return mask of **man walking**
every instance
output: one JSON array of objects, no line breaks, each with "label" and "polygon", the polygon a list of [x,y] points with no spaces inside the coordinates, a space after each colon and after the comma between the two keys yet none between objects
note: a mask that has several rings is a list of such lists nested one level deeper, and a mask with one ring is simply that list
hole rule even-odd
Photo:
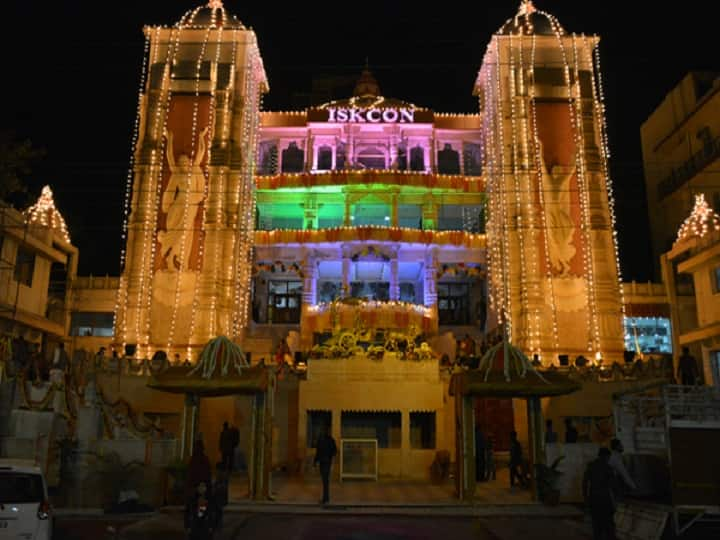
[{"label": "man walking", "polygon": [[689,347],[683,347],[682,354],[679,359],[677,374],[677,377],[680,381],[682,385],[688,385],[692,386],[695,385],[699,377],[698,369],[696,360],[689,352]]},{"label": "man walking", "polygon": [[237,449],[239,445],[240,439],[239,429],[233,424],[230,428],[230,436],[231,450],[229,467],[227,471],[229,475],[233,472],[234,468],[234,460]]},{"label": "man walking", "polygon": [[316,451],[314,461],[314,465],[319,465],[323,486],[323,495],[320,504],[327,504],[329,501],[329,480],[332,461],[337,453],[337,449],[335,441],[328,432],[328,428],[324,426],[321,431],[316,444]]},{"label": "man walking", "polygon": [[592,522],[594,540],[616,540],[614,518],[615,502],[612,490],[614,475],[613,470],[609,463],[611,454],[608,448],[599,448],[598,456],[595,460],[589,463],[584,475],[582,484],[584,498],[590,510]]},{"label": "man walking", "polygon": [[515,484],[516,479],[520,487],[526,487],[527,483],[524,471],[524,467],[522,455],[522,448],[517,438],[517,431],[512,431],[510,435],[510,460],[509,464],[510,472],[510,483],[512,488]]},{"label": "man walking", "polygon": [[227,471],[232,471],[232,452],[233,448],[232,446],[231,431],[229,428],[227,421],[223,423],[223,428],[220,435],[219,442],[219,446],[222,458],[223,468]]}]

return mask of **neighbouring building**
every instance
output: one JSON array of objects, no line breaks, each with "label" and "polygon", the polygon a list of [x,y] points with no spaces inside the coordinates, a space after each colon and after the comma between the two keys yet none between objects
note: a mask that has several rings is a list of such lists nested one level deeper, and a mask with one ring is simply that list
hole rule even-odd
[{"label": "neighbouring building", "polygon": [[45,186],[37,202],[24,212],[20,212],[0,202],[0,279],[0,331],[3,337],[18,338],[22,336],[25,341],[38,345],[38,350],[52,351],[57,343],[64,342],[68,333],[68,314],[70,310],[70,290],[75,277],[78,259],[78,250],[72,243],[63,217],[55,206],[50,188]]},{"label": "neighbouring building", "polygon": [[653,259],[656,279],[660,277],[659,263],[661,255],[671,250],[676,239],[677,230],[693,207],[695,194],[703,192],[709,202],[716,210],[720,210],[720,177],[716,172],[720,163],[720,74],[716,72],[690,72],[666,96],[661,103],[641,126],[641,137]]},{"label": "neighbouring building", "polygon": [[692,306],[696,311],[690,324],[682,324],[683,318],[687,323],[688,317],[681,312],[682,304],[674,297],[670,299],[673,306],[673,323],[677,325],[678,343],[680,347],[688,347],[700,363],[698,367],[706,384],[720,385],[720,295],[720,219],[702,194],[695,195],[695,204],[691,213],[679,229],[672,249],[662,256],[661,261],[664,281],[670,294],[674,294],[682,276],[689,276],[692,281],[694,296]]}]

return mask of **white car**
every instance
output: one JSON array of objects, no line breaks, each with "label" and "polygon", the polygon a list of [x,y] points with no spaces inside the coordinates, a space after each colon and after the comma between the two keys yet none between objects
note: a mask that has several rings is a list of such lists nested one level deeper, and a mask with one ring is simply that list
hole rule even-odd
[{"label": "white car", "polygon": [[0,539],[36,540],[50,540],[52,535],[52,517],[45,479],[40,468],[30,461],[0,459]]}]

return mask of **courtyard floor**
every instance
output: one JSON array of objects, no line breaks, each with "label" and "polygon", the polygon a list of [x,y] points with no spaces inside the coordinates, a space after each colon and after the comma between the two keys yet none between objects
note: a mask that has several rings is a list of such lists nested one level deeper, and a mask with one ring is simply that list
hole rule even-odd
[{"label": "courtyard floor", "polygon": [[[331,480],[330,497],[332,504],[347,505],[457,505],[458,501],[455,495],[455,487],[452,481],[437,485],[429,482],[381,478],[377,481],[369,480],[348,480],[341,482],[336,479]],[[271,490],[274,500],[278,502],[301,504],[316,504],[321,497],[322,487],[319,472],[303,476],[291,476],[281,473],[274,473],[272,477]],[[532,502],[530,490],[510,487],[508,469],[503,469],[498,471],[496,480],[478,483],[474,503],[499,505],[518,504],[524,505]],[[246,501],[248,497],[247,476],[237,474],[231,479],[229,498],[231,503]]]}]

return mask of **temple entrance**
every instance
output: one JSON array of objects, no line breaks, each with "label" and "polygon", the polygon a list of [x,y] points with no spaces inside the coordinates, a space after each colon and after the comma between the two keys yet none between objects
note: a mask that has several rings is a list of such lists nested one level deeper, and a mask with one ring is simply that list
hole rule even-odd
[{"label": "temple entrance", "polygon": [[474,401],[475,419],[476,427],[481,430],[486,440],[492,440],[494,450],[497,452],[507,452],[509,448],[510,435],[514,428],[514,415],[512,399],[508,398],[476,397]]}]

